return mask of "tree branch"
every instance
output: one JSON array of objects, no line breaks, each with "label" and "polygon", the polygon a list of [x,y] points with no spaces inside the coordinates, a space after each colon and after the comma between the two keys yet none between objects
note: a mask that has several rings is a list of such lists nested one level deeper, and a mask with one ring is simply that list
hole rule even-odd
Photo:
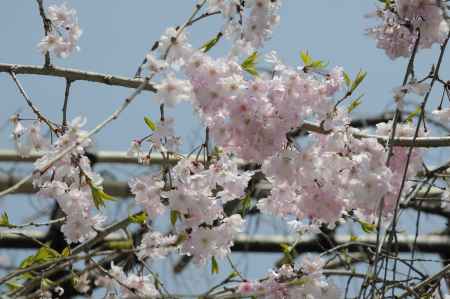
[{"label": "tree branch", "polygon": [[[66,68],[55,67],[47,68],[38,66],[30,65],[4,64],[0,64],[0,72],[6,72],[8,73],[13,72],[16,74],[21,74],[38,75],[64,78],[71,81],[86,81],[98,83],[115,86],[120,86],[130,88],[137,88],[146,80],[137,78],[136,79],[99,73]],[[147,90],[156,93],[156,88],[151,83],[147,82],[143,87],[142,90]]]}]

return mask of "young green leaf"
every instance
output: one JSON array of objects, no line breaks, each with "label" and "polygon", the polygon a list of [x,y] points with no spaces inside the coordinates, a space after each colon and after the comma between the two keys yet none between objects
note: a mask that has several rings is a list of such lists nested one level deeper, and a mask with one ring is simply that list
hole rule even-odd
[{"label": "young green leaf", "polygon": [[174,226],[176,224],[178,217],[179,219],[180,214],[179,212],[175,210],[171,210],[170,215],[170,220],[172,225]]},{"label": "young green leaf", "polygon": [[67,257],[70,256],[71,252],[70,247],[65,247],[61,253],[61,254],[63,257]]},{"label": "young green leaf", "polygon": [[5,212],[4,211],[0,218],[0,227],[10,227],[11,225],[9,221],[9,218],[7,213]]},{"label": "young green leaf", "polygon": [[33,255],[29,256],[23,260],[20,264],[20,268],[26,268],[34,264],[38,264],[53,260],[62,256],[55,250],[46,245],[42,247]]},{"label": "young green leaf", "polygon": [[146,223],[148,218],[148,214],[146,212],[142,212],[136,215],[133,215],[129,216],[130,221],[133,223],[140,224],[144,224]]},{"label": "young green leaf", "polygon": [[41,289],[50,289],[53,285],[54,287],[54,284],[56,283],[51,280],[47,278],[43,278],[41,281]]},{"label": "young green leaf", "polygon": [[309,54],[308,52],[302,51],[300,53],[300,57],[305,67],[305,68],[316,69],[318,69],[317,70],[326,68],[328,65],[328,63],[327,63],[322,60],[313,60],[313,59]]},{"label": "young green leaf", "polygon": [[201,48],[199,49],[205,53],[209,51],[212,48],[218,43],[222,36],[222,34],[220,31],[215,37],[208,41],[200,47]]},{"label": "young green leaf", "polygon": [[145,116],[144,119],[144,121],[151,130],[154,131],[157,129],[156,125],[149,117]]},{"label": "young green leaf", "polygon": [[98,187],[92,184],[91,185],[91,193],[93,198],[94,204],[98,210],[99,209],[105,206],[105,201],[113,201],[116,199],[115,198],[108,194],[104,192],[102,187]]},{"label": "young green leaf", "polygon": [[419,116],[421,113],[421,107],[419,106],[417,106],[415,111],[412,112],[408,114],[407,118],[405,120],[406,122],[411,123],[415,117]]},{"label": "young green leaf", "polygon": [[363,94],[361,95],[357,98],[353,100],[347,108],[348,113],[350,113],[354,110],[362,103],[361,99],[363,96]]},{"label": "young green leaf", "polygon": [[13,291],[18,289],[24,286],[14,281],[7,281],[5,284],[9,291]]},{"label": "young green leaf", "polygon": [[349,75],[347,74],[349,73],[343,72],[343,75],[345,83],[348,86],[346,87],[350,87],[352,83],[352,80],[351,80]]},{"label": "young green leaf", "polygon": [[294,249],[291,245],[283,243],[280,245],[284,254],[282,261],[283,264],[288,264],[292,262],[293,262],[294,258],[293,257],[292,252]]},{"label": "young green leaf", "polygon": [[376,225],[374,224],[369,223],[359,220],[360,225],[362,230],[367,233],[371,233],[375,231],[376,231]]},{"label": "young green leaf", "polygon": [[258,76],[258,73],[256,69],[256,61],[258,56],[258,52],[254,51],[249,57],[247,57],[241,65],[242,69],[254,76]]},{"label": "young green leaf", "polygon": [[36,262],[45,262],[62,256],[55,250],[47,246],[44,246],[40,248],[36,254],[34,260]]},{"label": "young green leaf", "polygon": [[366,76],[367,74],[368,73],[360,70],[357,74],[355,80],[353,81],[349,92],[352,93],[362,82]]},{"label": "young green leaf", "polygon": [[188,235],[185,233],[180,233],[177,238],[175,242],[174,246],[177,246],[184,242],[184,241],[188,239]]},{"label": "young green leaf", "polygon": [[212,255],[211,262],[211,272],[212,274],[216,274],[219,273],[219,266],[217,261],[215,257],[213,256]]},{"label": "young green leaf", "polygon": [[323,69],[327,67],[328,65],[329,64],[321,60],[315,60],[317,61],[313,61],[310,65],[307,66],[314,69]]},{"label": "young green leaf", "polygon": [[309,66],[312,62],[313,61],[312,58],[307,51],[305,52],[306,51],[301,51],[300,53],[300,57],[302,61],[305,66]]},{"label": "young green leaf", "polygon": [[242,214],[245,215],[251,207],[252,200],[251,199],[250,195],[247,194],[243,199],[241,199],[242,210]]}]

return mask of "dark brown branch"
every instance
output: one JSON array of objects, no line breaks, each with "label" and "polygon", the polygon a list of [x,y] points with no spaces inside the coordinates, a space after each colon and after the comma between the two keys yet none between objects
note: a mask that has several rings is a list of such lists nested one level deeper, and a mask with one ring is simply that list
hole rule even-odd
[{"label": "dark brown branch", "polygon": [[66,79],[66,84],[64,97],[64,101],[62,111],[62,127],[63,131],[66,131],[67,127],[67,114],[68,102],[70,91],[70,89],[72,82],[70,79]]},{"label": "dark brown branch", "polygon": [[[282,253],[281,244],[294,244],[297,239],[296,237],[257,235],[251,236],[244,234],[240,234],[235,239],[231,250],[239,252],[265,252]],[[417,250],[429,253],[440,253],[450,251],[450,235],[428,234],[418,236],[416,245]],[[347,244],[348,252],[360,252],[363,247],[373,247],[376,243],[376,234],[366,234],[358,237],[358,241],[352,241],[353,236],[347,235],[338,235],[332,238],[333,243],[338,245]],[[32,239],[19,236],[15,234],[2,233],[1,238],[2,248],[20,248],[27,249],[36,248],[39,246]],[[322,243],[314,236],[301,236],[296,246],[296,250],[300,253],[311,252],[323,252],[324,248],[330,248],[329,244]],[[103,238],[103,241],[96,243],[95,246],[99,246],[103,249],[111,248],[116,242],[124,242],[129,241],[123,238],[123,234],[113,233],[108,236]],[[399,250],[403,252],[409,252],[415,238],[413,235],[398,235]],[[45,243],[45,233],[41,232],[25,231],[27,235]]]}]

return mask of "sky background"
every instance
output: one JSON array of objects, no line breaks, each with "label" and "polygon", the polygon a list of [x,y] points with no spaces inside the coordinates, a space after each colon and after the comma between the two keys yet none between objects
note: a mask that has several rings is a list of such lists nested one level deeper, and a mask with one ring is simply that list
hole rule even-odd
[{"label": "sky background", "polygon": [[[402,58],[392,61],[379,49],[375,48],[375,41],[365,35],[365,30],[375,23],[364,16],[374,10],[377,0],[283,0],[280,24],[274,28],[273,37],[266,45],[262,52],[277,51],[282,60],[291,65],[300,65],[299,50],[307,50],[315,58],[328,61],[330,66],[341,65],[353,78],[360,69],[368,71],[368,75],[358,91],[364,94],[362,105],[355,110],[354,117],[376,115],[392,107],[392,89],[400,85],[405,71],[407,60]],[[142,0],[122,1],[100,0],[67,1],[69,5],[77,10],[79,23],[83,31],[79,44],[82,50],[66,59],[53,58],[53,63],[58,66],[109,74],[132,77],[147,51],[167,27],[182,24],[191,13],[196,1],[186,0]],[[42,65],[43,59],[36,46],[44,34],[35,1],[0,0],[0,63],[9,63]],[[159,108],[151,93],[145,92],[116,120],[95,137],[95,148],[103,150],[127,150],[132,139],[145,135],[148,130],[142,119],[146,114],[158,120]],[[69,120],[79,115],[87,116],[88,128],[92,128],[115,110],[132,90],[120,87],[113,87],[86,82],[76,82],[72,85],[69,103]],[[45,115],[54,120],[60,120],[65,86],[65,79],[20,75],[20,79],[33,101]],[[9,116],[23,109],[22,117],[31,116],[14,83],[7,74],[1,73],[0,78],[0,148],[14,148],[9,136],[12,128],[8,125]],[[167,110],[166,114],[175,118],[177,134],[187,141],[183,149],[187,151],[201,139],[200,126],[189,104],[180,104],[176,108]],[[191,43],[197,47],[217,34],[223,21],[219,15],[190,27],[189,34]],[[197,271],[209,273],[209,267],[202,270],[192,268],[173,281],[167,273],[168,283],[179,290],[191,288],[195,292],[203,291],[206,275],[191,275]],[[244,266],[246,261],[250,276],[258,277],[269,269],[278,255],[233,255]],[[45,203],[32,204],[22,196],[11,196],[0,202],[0,212],[4,209],[13,217],[22,217]],[[427,74],[438,53],[436,48],[421,51],[416,60],[416,71],[419,76]],[[139,170],[106,166],[102,166],[102,170],[108,170],[120,176]],[[447,159],[448,152],[440,151],[427,158],[434,165]],[[273,219],[268,219],[263,232],[278,231],[282,225]],[[210,52],[214,56],[221,55],[230,44],[223,41]],[[443,221],[429,218],[424,229],[435,230]],[[448,78],[449,63],[447,58],[442,66],[444,78]],[[17,173],[26,173],[30,167],[25,165],[15,165]],[[433,109],[437,106],[437,96],[433,96],[430,104]],[[46,6],[63,1],[44,1]],[[12,165],[3,164],[1,169],[8,169]],[[188,286],[182,283],[188,278]]]}]

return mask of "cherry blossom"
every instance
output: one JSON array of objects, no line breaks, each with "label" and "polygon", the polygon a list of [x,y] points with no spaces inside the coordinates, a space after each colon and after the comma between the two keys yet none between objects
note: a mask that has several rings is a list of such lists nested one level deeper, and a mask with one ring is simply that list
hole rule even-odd
[{"label": "cherry blossom", "polygon": [[151,298],[159,296],[159,291],[155,287],[152,279],[147,276],[137,275],[133,273],[125,273],[121,267],[111,263],[111,269],[108,276],[103,275],[102,277],[97,277],[96,284],[107,288],[107,293],[114,292],[114,290],[120,290],[120,298],[127,298],[129,299],[139,297]]},{"label": "cherry blossom", "polygon": [[389,58],[394,59],[398,57],[409,57],[413,50],[418,34],[420,30],[419,48],[429,48],[435,43],[441,43],[445,38],[449,31],[449,26],[444,17],[443,11],[436,1],[432,0],[398,0],[383,9],[380,8],[372,15],[381,21],[381,24],[368,30],[369,35],[377,40],[377,47],[385,50]]},{"label": "cherry blossom", "polygon": [[413,93],[420,96],[424,96],[429,90],[430,89],[430,85],[426,83],[410,83],[403,86],[398,87],[393,89],[394,95],[394,99],[398,109],[403,109],[404,103],[404,97],[409,93]]},{"label": "cherry blossom", "polygon": [[176,78],[173,74],[168,74],[166,78],[159,84],[155,86],[158,91],[156,95],[157,100],[161,103],[163,103],[170,107],[172,107],[180,101],[189,99],[191,94],[191,86],[189,82],[185,80],[180,80]]},{"label": "cherry blossom", "polygon": [[446,108],[442,109],[443,108],[439,109],[439,108],[433,111],[432,110],[432,115],[438,119],[440,121],[445,124],[449,122],[450,122],[450,108]]},{"label": "cherry blossom", "polygon": [[[67,216],[66,222],[62,225],[61,230],[69,243],[78,242],[82,242],[96,235],[95,229],[100,227],[105,219],[101,214],[92,214],[95,207],[92,188],[100,188],[103,180],[100,176],[91,169],[89,160],[85,155],[84,148],[90,144],[90,139],[87,139],[47,169],[35,172],[33,179],[33,185],[40,188],[39,195],[43,197],[48,197],[56,199],[61,209]],[[86,133],[81,129],[86,122],[85,118],[77,117],[69,123],[67,132],[59,138],[35,164],[36,169],[42,169],[53,157],[72,145],[79,143],[79,138]]]},{"label": "cherry blossom", "polygon": [[129,184],[131,191],[135,196],[136,202],[140,204],[145,210],[151,219],[155,218],[155,217],[164,213],[167,208],[161,203],[160,196],[160,192],[164,185],[164,183],[160,181],[158,177],[154,176],[144,176],[138,178],[132,179]]},{"label": "cherry blossom", "polygon": [[44,54],[51,51],[58,57],[66,58],[74,51],[80,49],[77,45],[78,41],[81,36],[82,32],[78,24],[75,10],[68,8],[67,4],[65,3],[60,6],[53,5],[48,8],[48,17],[52,24],[51,30],[38,44],[39,50]]},{"label": "cherry blossom", "polygon": [[141,243],[139,247],[138,257],[141,259],[149,258],[152,259],[160,259],[166,256],[172,251],[176,249],[175,242],[176,244],[177,237],[172,235],[168,236],[164,236],[158,232],[147,232],[143,237]]}]

